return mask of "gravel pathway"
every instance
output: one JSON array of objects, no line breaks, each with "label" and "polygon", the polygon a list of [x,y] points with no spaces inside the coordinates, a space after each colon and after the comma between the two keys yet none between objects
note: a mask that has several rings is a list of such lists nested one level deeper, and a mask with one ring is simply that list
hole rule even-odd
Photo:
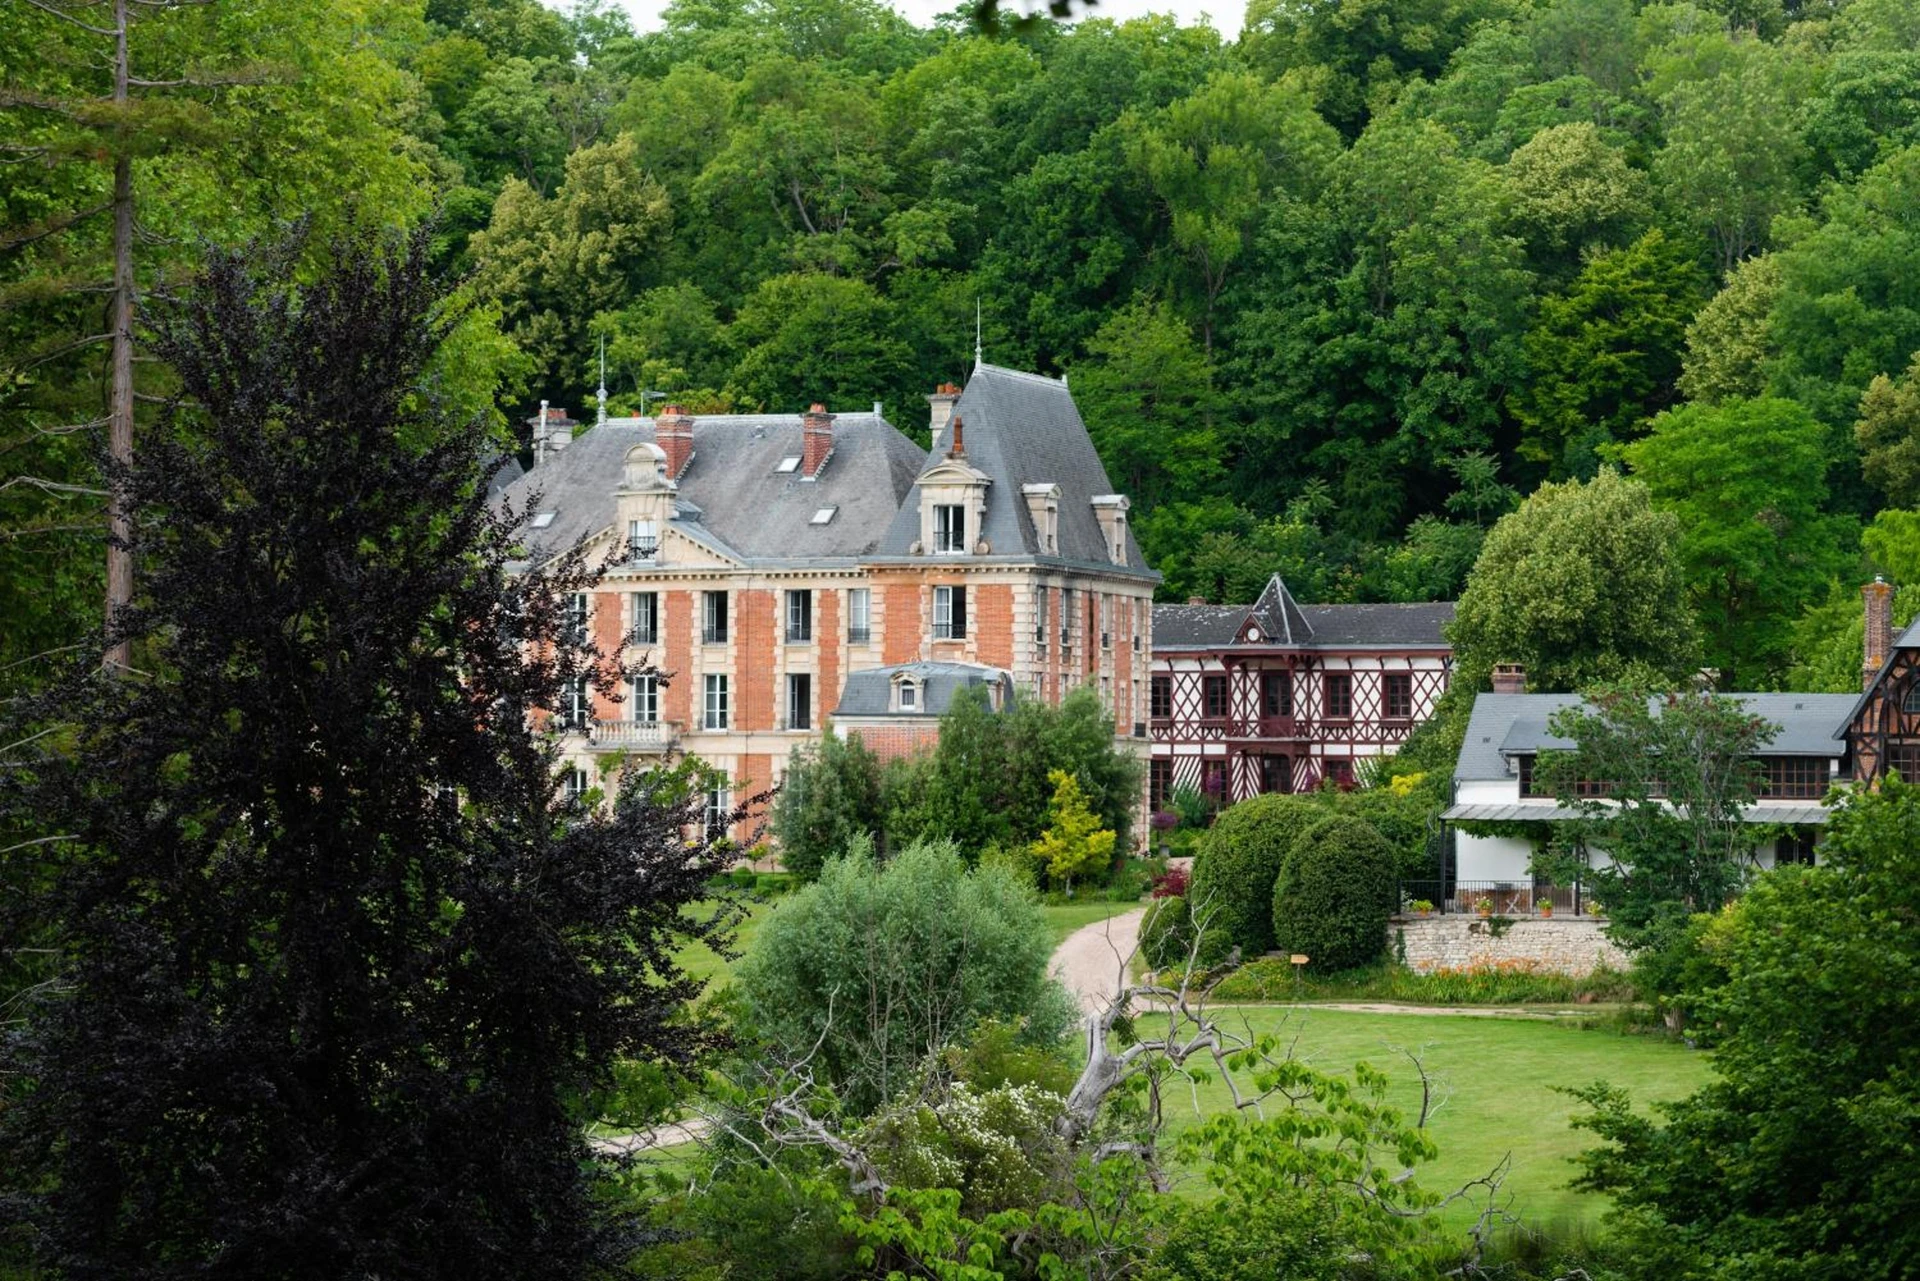
[{"label": "gravel pathway", "polygon": [[1051,971],[1073,995],[1083,1011],[1091,1013],[1103,1008],[1105,1002],[1119,991],[1125,980],[1125,964],[1135,948],[1146,909],[1141,908],[1081,928],[1069,936],[1054,953]]}]

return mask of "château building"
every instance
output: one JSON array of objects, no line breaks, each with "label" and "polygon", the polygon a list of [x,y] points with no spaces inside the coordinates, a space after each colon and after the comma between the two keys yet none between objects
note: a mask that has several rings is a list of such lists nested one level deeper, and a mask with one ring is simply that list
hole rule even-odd
[{"label": "ch\u00e2teau building", "polygon": [[535,466],[504,488],[505,501],[530,510],[529,553],[535,560],[585,541],[591,554],[616,562],[597,589],[574,600],[578,621],[602,649],[652,664],[662,675],[638,678],[618,701],[583,685],[557,713],[571,787],[586,788],[606,754],[692,753],[726,773],[730,785],[709,796],[710,815],[779,781],[793,746],[815,739],[842,714],[884,756],[925,749],[937,732],[937,713],[961,685],[983,686],[996,701],[1015,689],[1053,704],[1082,684],[1096,689],[1111,710],[1116,737],[1131,750],[1145,751],[1147,662],[1152,651],[1151,595],[1160,577],[1147,566],[1129,528],[1129,499],[1113,491],[1064,381],[980,364],[962,390],[948,383],[930,397],[930,452],[872,411],[692,416],[670,404],[656,417],[610,417],[583,431],[547,410],[535,425]]}]

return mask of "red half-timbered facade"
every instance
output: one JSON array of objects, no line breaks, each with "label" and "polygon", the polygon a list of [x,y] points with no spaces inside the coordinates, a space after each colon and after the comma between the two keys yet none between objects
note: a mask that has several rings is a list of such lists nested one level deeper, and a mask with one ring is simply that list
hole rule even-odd
[{"label": "red half-timbered facade", "polygon": [[1453,603],[1300,606],[1277,575],[1252,606],[1181,605],[1155,606],[1150,691],[1150,804],[1160,809],[1174,786],[1192,786],[1227,803],[1266,792],[1302,791],[1354,781],[1360,762],[1392,752],[1433,711],[1451,676],[1452,654],[1441,630],[1453,615]]}]

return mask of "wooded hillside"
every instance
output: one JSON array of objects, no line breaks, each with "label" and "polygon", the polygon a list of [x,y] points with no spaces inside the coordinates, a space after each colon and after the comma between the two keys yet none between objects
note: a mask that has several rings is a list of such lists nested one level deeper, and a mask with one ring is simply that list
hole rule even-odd
[{"label": "wooded hillside", "polygon": [[706,410],[884,404],[896,424],[921,429],[924,394],[971,363],[977,304],[989,361],[1067,375],[1169,598],[1247,599],[1277,569],[1303,600],[1429,599],[1457,594],[1490,523],[1543,481],[1589,478],[1610,459],[1639,473],[1663,503],[1685,504],[1695,469],[1740,471],[1681,523],[1742,522],[1776,535],[1740,569],[1773,637],[1741,661],[1755,680],[1780,680],[1846,626],[1835,606],[1786,640],[1801,615],[1890,558],[1861,559],[1858,527],[1920,497],[1920,290],[1920,12],[1904,0],[1639,4],[1631,0],[1357,0],[1323,7],[1254,0],[1240,41],[1166,20],[1086,21],[990,39],[961,11],[924,32],[870,0],[677,0],[662,31],[638,35],[606,0],[558,13],[530,0],[311,0],[294,23],[244,5],[134,6],[130,107],[103,107],[99,50],[113,5],[1,0],[9,37],[0,41],[0,403],[11,488],[0,494],[0,611],[22,621],[8,658],[60,636],[74,610],[98,610],[99,520],[98,482],[87,431],[106,397],[100,282],[108,279],[114,159],[131,157],[138,290],[151,309],[203,240],[232,241],[293,217],[406,223],[440,210],[439,253],[483,303],[451,378],[470,395],[499,375],[498,409],[514,423],[544,398],[588,416],[603,338],[613,409],[639,411],[657,392]]}]

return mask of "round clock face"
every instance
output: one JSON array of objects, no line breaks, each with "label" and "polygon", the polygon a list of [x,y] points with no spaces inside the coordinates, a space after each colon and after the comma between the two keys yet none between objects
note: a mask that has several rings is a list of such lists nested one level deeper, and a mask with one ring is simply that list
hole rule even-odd
[{"label": "round clock face", "polygon": [[1248,628],[1246,635],[1247,640],[1251,642],[1258,642],[1263,638],[1260,629],[1256,626]]}]

